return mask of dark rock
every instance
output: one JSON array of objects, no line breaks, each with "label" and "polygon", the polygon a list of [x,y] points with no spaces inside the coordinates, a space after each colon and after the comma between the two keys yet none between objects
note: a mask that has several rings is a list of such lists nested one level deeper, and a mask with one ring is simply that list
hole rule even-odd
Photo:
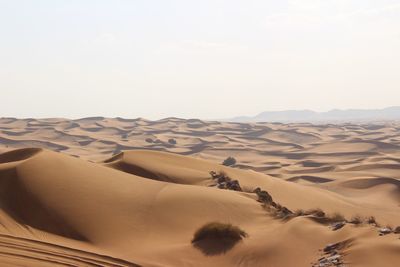
[{"label": "dark rock", "polygon": [[330,262],[334,264],[339,264],[341,261],[341,255],[337,254],[332,256],[331,256],[327,258],[327,261]]},{"label": "dark rock", "polygon": [[394,229],[393,233],[398,234],[400,234],[400,226],[398,226]]},{"label": "dark rock", "polygon": [[346,223],[343,221],[342,222],[338,222],[331,225],[331,229],[334,231],[338,230],[345,226]]},{"label": "dark rock", "polygon": [[333,244],[329,244],[325,247],[323,251],[327,253],[329,253],[339,248],[340,247],[340,243],[335,243]]},{"label": "dark rock", "polygon": [[339,267],[345,267],[344,263],[343,262],[343,255],[339,252],[345,247],[346,243],[347,242],[337,242],[339,243],[330,244],[326,246],[323,250],[323,251],[325,255],[319,259],[316,263],[311,266],[315,267],[330,267],[334,266]]},{"label": "dark rock", "polygon": [[380,236],[392,233],[392,229],[391,229],[387,227],[383,227],[385,228],[380,228],[379,230],[379,234],[382,235]]}]

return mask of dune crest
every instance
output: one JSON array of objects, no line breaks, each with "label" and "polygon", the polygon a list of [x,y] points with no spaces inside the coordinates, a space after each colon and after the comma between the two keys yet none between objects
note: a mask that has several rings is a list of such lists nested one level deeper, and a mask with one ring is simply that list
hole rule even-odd
[{"label": "dune crest", "polygon": [[0,154],[0,164],[2,163],[6,163],[18,161],[22,161],[34,156],[36,154],[41,152],[43,150],[39,148],[22,148],[24,149],[19,149]]}]

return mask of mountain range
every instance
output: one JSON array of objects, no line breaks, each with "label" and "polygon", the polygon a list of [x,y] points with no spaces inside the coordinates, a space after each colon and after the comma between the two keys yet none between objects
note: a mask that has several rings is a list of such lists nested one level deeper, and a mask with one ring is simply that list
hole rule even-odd
[{"label": "mountain range", "polygon": [[377,121],[400,120],[400,106],[394,106],[381,109],[349,109],[343,110],[339,109],[335,109],[325,112],[318,112],[310,110],[295,110],[273,111],[266,111],[254,116],[240,116],[229,119],[226,121],[239,122],[311,122],[360,122]]}]

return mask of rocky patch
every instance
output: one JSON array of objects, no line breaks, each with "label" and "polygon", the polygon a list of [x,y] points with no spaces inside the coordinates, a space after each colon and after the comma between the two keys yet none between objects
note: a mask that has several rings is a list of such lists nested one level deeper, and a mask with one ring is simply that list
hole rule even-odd
[{"label": "rocky patch", "polygon": [[349,245],[350,241],[343,241],[336,243],[327,245],[322,251],[322,257],[319,258],[317,262],[312,264],[312,267],[330,267],[335,266],[340,267],[344,267],[346,266],[344,262],[343,253],[343,249],[347,247]]}]

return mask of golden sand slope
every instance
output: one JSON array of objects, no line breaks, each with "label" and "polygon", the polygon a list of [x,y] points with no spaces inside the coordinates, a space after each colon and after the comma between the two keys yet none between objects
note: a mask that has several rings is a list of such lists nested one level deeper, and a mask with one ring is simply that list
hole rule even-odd
[{"label": "golden sand slope", "polygon": [[[295,183],[252,171],[225,167],[209,161],[163,152],[138,150],[122,153],[107,160],[103,163],[95,163],[63,154],[41,149],[20,149],[0,155],[0,266],[239,266],[310,266],[321,257],[321,251],[328,243],[345,242],[342,254],[347,266],[369,267],[374,266],[392,267],[400,264],[400,240],[397,234],[379,236],[377,227],[369,225],[356,226],[348,223],[341,230],[333,231],[328,226],[308,216],[297,217],[290,220],[277,219],[257,201],[253,189],[258,186],[268,191],[276,201],[292,210],[301,209],[322,208],[326,213],[340,212],[349,218],[353,215],[375,216],[380,224],[400,225],[399,191],[396,179],[379,181],[374,178],[337,180],[328,188]],[[199,249],[190,244],[194,233],[202,225],[212,221],[227,222],[240,227],[249,234],[247,238],[223,252],[213,251],[209,248]],[[233,179],[239,179],[243,192],[219,189],[212,186],[215,182],[208,173],[212,171],[224,171]]]},{"label": "golden sand slope", "polygon": [[400,122],[391,122],[366,124],[316,125],[309,124],[245,123],[214,122],[171,118],[155,121],[140,119],[131,119],[94,117],[75,120],[59,119],[22,119],[6,118],[0,119],[0,153],[17,148],[32,147],[39,147],[61,152],[94,161],[102,161],[124,150],[144,149],[171,152],[221,162],[228,156],[234,156],[237,160],[236,168],[249,169],[292,182],[317,187],[337,193],[344,197],[357,196],[362,203],[373,205],[377,202],[383,202],[387,208],[397,207],[400,196]]}]

